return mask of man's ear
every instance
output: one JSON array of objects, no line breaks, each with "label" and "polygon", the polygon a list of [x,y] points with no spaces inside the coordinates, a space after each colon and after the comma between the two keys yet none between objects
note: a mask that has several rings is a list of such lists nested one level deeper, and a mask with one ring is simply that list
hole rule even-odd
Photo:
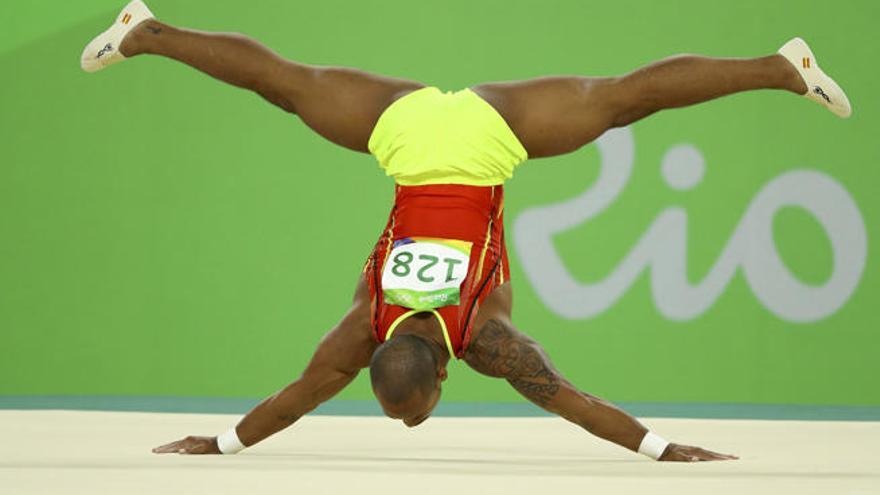
[{"label": "man's ear", "polygon": [[446,367],[442,367],[438,370],[437,375],[438,377],[441,382],[445,381],[448,377],[448,373]]}]

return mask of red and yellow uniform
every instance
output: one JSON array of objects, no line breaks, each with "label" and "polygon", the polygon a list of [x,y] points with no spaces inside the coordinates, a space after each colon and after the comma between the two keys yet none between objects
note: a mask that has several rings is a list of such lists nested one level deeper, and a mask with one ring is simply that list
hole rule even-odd
[{"label": "red and yellow uniform", "polygon": [[468,345],[472,325],[480,304],[491,291],[510,277],[503,228],[503,182],[511,176],[515,167],[527,158],[527,152],[495,109],[469,89],[454,93],[442,93],[435,88],[424,88],[403,97],[390,106],[379,119],[369,142],[370,150],[397,184],[394,204],[387,225],[365,267],[365,274],[370,288],[374,334],[379,342],[384,342],[404,319],[418,312],[431,312],[438,317],[451,356],[461,357]]}]

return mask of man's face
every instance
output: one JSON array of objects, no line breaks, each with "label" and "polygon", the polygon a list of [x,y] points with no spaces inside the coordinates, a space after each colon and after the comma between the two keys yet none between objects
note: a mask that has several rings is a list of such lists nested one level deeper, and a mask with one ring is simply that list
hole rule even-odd
[{"label": "man's face", "polygon": [[389,404],[385,402],[381,396],[377,396],[382,407],[386,415],[393,419],[400,419],[407,427],[414,427],[422,423],[428,418],[439,401],[441,394],[440,380],[438,380],[435,388],[427,395],[420,393],[413,394],[408,400],[398,404]]}]

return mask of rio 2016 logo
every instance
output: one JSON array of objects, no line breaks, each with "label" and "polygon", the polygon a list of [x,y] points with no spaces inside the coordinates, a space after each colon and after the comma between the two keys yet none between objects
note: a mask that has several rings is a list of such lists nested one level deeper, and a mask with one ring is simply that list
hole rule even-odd
[{"label": "rio 2016 logo", "polygon": [[[691,320],[705,313],[721,295],[739,268],[761,304],[781,319],[792,322],[813,322],[833,314],[849,299],[861,279],[866,262],[867,238],[864,220],[853,198],[841,184],[826,174],[812,170],[792,170],[781,174],[764,185],[752,199],[721,253],[707,275],[694,285],[688,281],[686,256],[688,215],[684,208],[671,206],[660,212],[635,245],[605,279],[592,284],[583,284],[573,278],[553,244],[553,235],[577,227],[595,217],[616,200],[628,182],[633,168],[635,146],[631,131],[625,128],[608,132],[597,141],[601,162],[598,180],[583,193],[566,201],[527,209],[516,218],[513,226],[514,242],[526,274],[547,307],[564,318],[583,319],[595,317],[613,306],[631,286],[643,270],[650,268],[650,282],[654,303],[663,316],[671,320]],[[802,284],[785,266],[773,241],[772,221],[777,211],[788,206],[801,207],[818,221],[830,241],[833,255],[833,273],[822,286]],[[661,169],[668,186],[682,191],[693,188],[701,181],[705,165],[702,155],[693,146],[681,145],[671,148],[664,156]]]}]

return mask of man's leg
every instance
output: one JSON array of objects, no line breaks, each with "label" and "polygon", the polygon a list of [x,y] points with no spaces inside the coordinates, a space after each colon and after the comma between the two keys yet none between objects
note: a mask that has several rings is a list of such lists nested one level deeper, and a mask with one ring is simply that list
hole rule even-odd
[{"label": "man's leg", "polygon": [[180,61],[227,83],[256,92],[272,103],[289,112],[298,114],[308,126],[332,142],[359,151],[366,152],[369,137],[376,122],[381,114],[393,101],[409,92],[424,87],[421,83],[375,75],[349,68],[311,66],[284,59],[257,41],[239,34],[211,33],[173,27],[155,20],[149,20],[140,24],[127,35],[120,47],[120,52],[127,57],[143,54],[160,55]]},{"label": "man's leg", "polygon": [[605,78],[573,77],[550,77],[518,82],[490,83],[476,86],[472,89],[500,112],[532,157],[547,157],[571,152],[592,141],[610,128],[625,126],[661,110],[691,105],[738,92],[761,89],[782,89],[801,95],[807,93],[807,88],[798,72],[786,58],[778,54],[754,59],[721,59],[687,55],[672,57],[646,66],[624,76]]}]

